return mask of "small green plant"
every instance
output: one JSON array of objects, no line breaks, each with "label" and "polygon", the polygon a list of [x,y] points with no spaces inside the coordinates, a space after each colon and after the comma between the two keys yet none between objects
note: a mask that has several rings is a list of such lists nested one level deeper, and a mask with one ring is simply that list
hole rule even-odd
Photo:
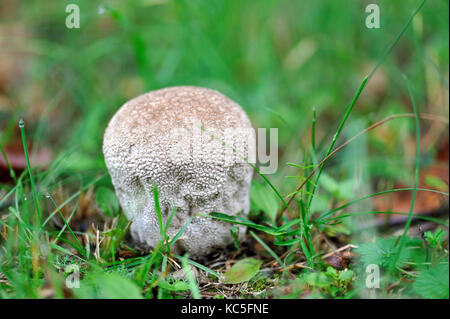
[{"label": "small green plant", "polygon": [[415,292],[424,298],[443,299],[449,299],[449,266],[448,262],[443,264],[438,264],[429,269],[422,271],[413,284],[413,288]]},{"label": "small green plant", "polygon": [[[398,242],[398,238],[384,238],[378,237],[375,243],[366,243],[361,246],[355,251],[361,255],[361,259],[364,265],[368,265],[373,264],[377,265],[381,267],[386,267],[391,266],[395,261],[395,267],[400,267],[405,264],[410,256],[410,249],[405,249],[401,251],[401,255],[396,259],[396,243]],[[418,247],[420,247],[422,243],[418,240],[408,239],[406,246],[411,246],[415,245]]]},{"label": "small green plant", "polygon": [[434,232],[430,231],[426,231],[424,234],[424,237],[429,247],[430,248],[438,250],[442,249],[444,244],[445,234],[443,230],[439,229]]}]

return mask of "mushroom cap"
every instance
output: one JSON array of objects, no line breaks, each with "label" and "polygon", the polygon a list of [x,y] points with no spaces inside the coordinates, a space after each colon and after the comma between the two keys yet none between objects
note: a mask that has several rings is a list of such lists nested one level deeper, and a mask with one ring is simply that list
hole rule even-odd
[{"label": "mushroom cap", "polygon": [[[123,105],[110,121],[104,136],[103,150],[106,164],[121,205],[127,217],[132,220],[131,233],[133,238],[148,247],[153,247],[160,241],[159,224],[155,209],[153,190],[154,185],[158,188],[160,204],[164,221],[176,205],[177,211],[167,234],[172,237],[191,217],[200,213],[207,214],[213,211],[234,215],[240,213],[247,214],[249,209],[249,191],[253,169],[242,159],[250,153],[255,142],[255,136],[249,119],[240,106],[219,92],[210,89],[188,86],[181,86],[152,91],[134,98]],[[175,245],[175,250],[188,252],[195,256],[204,255],[217,248],[223,247],[231,243],[230,224],[204,217],[195,216],[180,239]],[[245,228],[240,226],[241,239]]]}]

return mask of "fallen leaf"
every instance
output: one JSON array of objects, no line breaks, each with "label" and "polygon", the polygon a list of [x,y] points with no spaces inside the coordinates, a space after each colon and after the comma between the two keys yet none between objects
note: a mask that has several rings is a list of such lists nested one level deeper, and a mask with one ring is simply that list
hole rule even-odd
[{"label": "fallen leaf", "polygon": [[[16,176],[19,176],[21,172],[27,168],[27,164],[25,155],[23,147],[21,143],[17,142],[18,143],[11,144],[4,146],[4,150],[10,164],[12,168],[15,172]],[[52,161],[53,155],[50,149],[43,147],[38,148],[38,149],[34,154],[32,146],[30,148],[29,146],[30,164],[32,167],[39,166],[46,166]],[[0,181],[4,182],[11,181],[11,178],[8,166],[3,154],[0,153]]]},{"label": "fallen leaf", "polygon": [[248,281],[256,275],[259,271],[262,261],[252,258],[246,258],[239,261],[235,264],[227,271],[224,274],[225,280],[224,282],[228,284],[235,284],[244,282]]}]

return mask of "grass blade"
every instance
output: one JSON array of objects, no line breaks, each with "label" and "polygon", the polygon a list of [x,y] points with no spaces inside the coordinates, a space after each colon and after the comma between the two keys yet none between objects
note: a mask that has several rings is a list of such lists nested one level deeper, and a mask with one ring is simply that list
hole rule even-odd
[{"label": "grass blade", "polygon": [[[400,215],[409,216],[409,213],[398,212],[388,211],[370,211],[366,212],[357,212],[348,214],[344,214],[337,217],[331,218],[326,221],[328,223],[332,221],[339,220],[345,218],[359,215],[376,214]],[[414,214],[413,218],[420,219],[433,222],[448,227],[448,221],[442,220],[438,218],[431,217],[423,215]]]},{"label": "grass blade", "polygon": [[159,199],[159,195],[156,184],[153,188],[154,199],[154,203],[160,229],[161,242],[162,241],[163,241],[166,247],[167,251],[169,251],[169,245],[168,241],[163,224],[162,220],[162,216]]},{"label": "grass blade", "polygon": [[[366,84],[368,80],[368,77],[365,77],[360,86],[351,103],[347,109],[345,113],[343,118],[340,123],[335,134],[334,133],[333,139],[329,147],[325,156],[326,157],[331,153],[338,138],[354,106]],[[319,180],[325,164],[325,162],[323,162],[319,169],[319,170],[315,179],[311,193],[313,194],[309,197],[308,206],[308,210],[311,205]]]},{"label": "grass blade", "polygon": [[273,258],[277,261],[280,266],[284,268],[285,266],[283,262],[281,260],[271,248],[252,231],[250,231],[250,234],[260,243]]},{"label": "grass blade", "polygon": [[168,246],[169,252],[172,246],[182,235],[188,226],[191,222],[194,217],[195,216],[191,216],[189,219],[177,233],[170,241],[168,244]]},{"label": "grass blade", "polygon": [[386,283],[389,283],[389,278],[392,272],[396,266],[398,260],[401,252],[404,247],[408,231],[411,224],[412,217],[416,198],[419,179],[420,167],[420,129],[419,112],[416,105],[411,85],[408,79],[404,75],[404,79],[407,85],[408,91],[413,109],[416,116],[415,124],[416,126],[416,156],[415,175],[414,188],[409,212],[407,220],[404,229],[404,231],[398,243],[397,250],[392,263],[389,268],[386,275]]},{"label": "grass blade", "polygon": [[186,275],[193,298],[196,299],[201,299],[201,294],[194,275],[186,259],[186,257],[181,257],[182,262],[182,266],[186,274]]},{"label": "grass blade", "polygon": [[[417,8],[413,12],[404,26],[400,32],[396,37],[393,42],[389,45],[383,54],[378,61],[375,67],[371,71],[368,76],[365,77],[361,84],[350,105],[347,109],[341,122],[334,136],[331,144],[326,154],[325,158],[330,154],[351,111],[358,98],[367,82],[373,75],[379,67],[384,61],[388,54],[392,51],[393,47],[397,44],[399,40],[409,26],[412,20],[415,16],[420,10],[423,6],[426,0],[423,0]],[[320,169],[316,177],[314,184],[318,185],[317,184],[326,161],[324,161],[320,167]],[[312,193],[308,202],[308,211],[311,204],[316,188],[316,186],[313,186]],[[292,201],[294,197],[291,197],[286,205],[289,206]],[[297,192],[303,187],[304,183],[297,188]],[[285,208],[280,213],[281,216],[284,212]]]},{"label": "grass blade", "polygon": [[213,270],[192,260],[186,257],[175,255],[173,256],[181,260],[184,258],[186,262],[198,268],[203,270],[208,273],[219,279],[221,279],[221,278],[220,274]]},{"label": "grass blade", "polygon": [[376,65],[372,70],[367,78],[371,78],[376,71],[379,67],[384,61],[387,56],[392,50],[406,30],[409,26],[413,19],[423,6],[425,4],[426,0],[422,0],[422,1],[419,5],[413,12],[404,26],[400,32],[396,37],[392,43],[388,46]]},{"label": "grass blade", "polygon": [[319,223],[326,222],[326,218],[341,210],[342,210],[354,204],[373,197],[377,196],[394,192],[407,191],[411,191],[415,190],[420,191],[425,191],[429,192],[436,193],[448,196],[450,194],[443,192],[439,191],[430,189],[416,188],[418,189],[412,188],[401,188],[399,189],[395,189],[374,193],[360,198],[349,202],[332,210],[331,210],[320,215],[318,219],[314,222]]},{"label": "grass blade", "polygon": [[41,228],[42,226],[42,220],[39,207],[38,201],[37,192],[31,168],[29,157],[28,149],[26,140],[26,136],[24,126],[24,121],[20,119],[19,123],[19,127],[21,132],[23,146],[29,175],[32,189],[34,202],[38,219],[38,221]]}]

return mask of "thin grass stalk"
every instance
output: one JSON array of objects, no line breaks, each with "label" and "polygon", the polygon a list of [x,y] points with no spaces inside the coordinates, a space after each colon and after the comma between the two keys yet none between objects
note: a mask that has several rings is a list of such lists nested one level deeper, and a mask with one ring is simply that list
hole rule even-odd
[{"label": "thin grass stalk", "polygon": [[402,235],[398,243],[397,249],[392,263],[388,269],[386,275],[386,283],[388,283],[392,272],[395,268],[399,259],[401,251],[404,247],[406,241],[407,233],[410,227],[416,199],[419,179],[420,167],[420,127],[419,112],[415,102],[415,100],[410,82],[405,75],[404,79],[407,85],[408,91],[411,101],[412,106],[414,110],[415,115],[416,137],[416,154],[415,177],[414,186],[411,203],[407,220],[405,224],[404,230]]},{"label": "thin grass stalk", "polygon": [[30,179],[35,207],[38,218],[39,226],[42,227],[42,220],[40,212],[38,200],[38,196],[34,180],[30,163],[28,149],[26,140],[26,136],[24,126],[24,121],[20,119],[19,123],[19,127],[21,132],[23,146],[27,165],[27,167]]}]

